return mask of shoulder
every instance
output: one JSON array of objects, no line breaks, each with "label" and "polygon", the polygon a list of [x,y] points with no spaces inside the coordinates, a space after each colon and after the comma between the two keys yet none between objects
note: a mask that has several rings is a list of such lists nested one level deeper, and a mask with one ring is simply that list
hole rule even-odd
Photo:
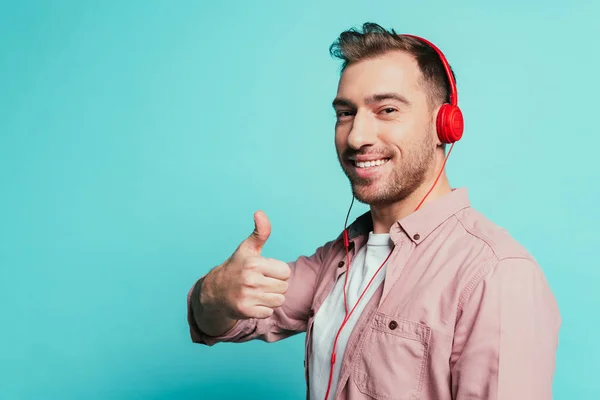
[{"label": "shoulder", "polygon": [[541,268],[534,257],[523,244],[513,237],[507,229],[492,221],[479,211],[469,206],[455,215],[454,236],[457,239],[452,242],[453,253],[465,254],[461,267],[465,281],[463,287],[462,299],[468,297],[470,292],[484,280],[495,279],[498,272],[516,276],[526,272],[543,276]]},{"label": "shoulder", "polygon": [[526,248],[509,233],[507,229],[493,222],[477,210],[471,207],[466,207],[458,212],[439,230],[435,241],[439,247],[437,252],[444,255],[446,267],[451,269],[459,288],[464,289],[463,297],[496,268],[501,267],[500,265],[514,263],[510,260],[523,260],[516,264],[527,264],[533,268],[539,268],[535,259]]},{"label": "shoulder", "polygon": [[534,258],[526,248],[517,240],[513,237],[507,229],[490,220],[481,212],[471,207],[468,207],[455,215],[460,227],[470,238],[474,242],[476,242],[488,250],[496,261],[507,259],[522,258],[529,259],[533,262],[535,262]]},{"label": "shoulder", "polygon": [[515,300],[524,296],[530,299],[534,296],[545,299],[545,302],[555,304],[555,300],[542,268],[538,262],[525,246],[512,236],[507,229],[495,223],[478,211],[472,208],[468,208],[455,215],[460,227],[469,238],[473,246],[480,246],[483,253],[487,255],[484,261],[473,267],[477,272],[471,276],[471,280],[464,288],[462,295],[462,303],[466,301],[476,292],[487,293],[488,296],[498,296],[499,301],[503,299],[511,298]]}]

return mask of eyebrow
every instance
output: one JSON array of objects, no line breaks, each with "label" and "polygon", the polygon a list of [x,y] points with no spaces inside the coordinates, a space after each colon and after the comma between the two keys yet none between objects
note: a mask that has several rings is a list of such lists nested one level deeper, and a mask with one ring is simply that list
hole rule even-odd
[{"label": "eyebrow", "polygon": [[[410,101],[405,97],[397,93],[386,93],[376,94],[369,96],[365,98],[365,103],[369,105],[371,104],[380,102],[386,100],[393,100],[397,101],[406,105],[411,105]],[[346,98],[338,97],[333,100],[332,105],[334,108],[344,106],[353,108],[357,107],[355,103]]]}]

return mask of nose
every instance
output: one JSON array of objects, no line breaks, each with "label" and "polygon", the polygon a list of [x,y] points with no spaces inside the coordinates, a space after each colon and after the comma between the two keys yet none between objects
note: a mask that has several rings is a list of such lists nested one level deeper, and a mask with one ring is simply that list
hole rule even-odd
[{"label": "nose", "polygon": [[365,146],[374,145],[376,135],[375,128],[369,116],[367,111],[358,110],[355,115],[352,122],[352,126],[347,139],[348,146],[356,150],[358,150]]}]

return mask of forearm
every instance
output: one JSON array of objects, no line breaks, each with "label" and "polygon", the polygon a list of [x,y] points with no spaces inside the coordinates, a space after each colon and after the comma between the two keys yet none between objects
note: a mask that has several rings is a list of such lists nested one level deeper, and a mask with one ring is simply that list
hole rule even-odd
[{"label": "forearm", "polygon": [[204,286],[208,276],[205,276],[196,283],[192,293],[191,305],[194,318],[198,328],[207,335],[212,336],[220,336],[225,333],[233,327],[237,321],[226,316],[216,307],[211,307],[207,290]]}]

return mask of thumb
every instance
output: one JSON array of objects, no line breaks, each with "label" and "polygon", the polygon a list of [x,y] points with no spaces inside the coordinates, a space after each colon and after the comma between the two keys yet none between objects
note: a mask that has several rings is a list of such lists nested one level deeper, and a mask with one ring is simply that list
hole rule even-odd
[{"label": "thumb", "polygon": [[254,215],[254,219],[255,227],[253,231],[250,235],[246,240],[245,243],[248,249],[260,256],[261,251],[263,247],[270,235],[271,231],[271,225],[269,220],[265,213],[261,211],[257,211]]}]

